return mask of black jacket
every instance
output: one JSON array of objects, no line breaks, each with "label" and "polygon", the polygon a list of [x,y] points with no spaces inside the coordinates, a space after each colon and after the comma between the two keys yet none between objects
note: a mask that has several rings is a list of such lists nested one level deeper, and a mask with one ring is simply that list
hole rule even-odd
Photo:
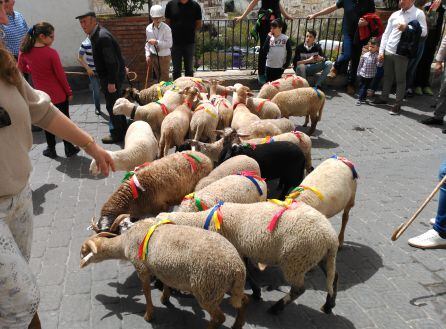
[{"label": "black jacket", "polygon": [[117,84],[122,83],[125,77],[125,65],[118,42],[112,34],[106,29],[98,25],[97,29],[90,37],[91,43],[92,45],[93,57],[97,73],[101,81],[101,84]]},{"label": "black jacket", "polygon": [[402,32],[399,42],[397,46],[396,54],[408,57],[409,58],[413,58],[417,55],[419,41],[421,36],[422,30],[420,23],[419,24],[418,20],[413,20],[408,23],[406,30]]}]

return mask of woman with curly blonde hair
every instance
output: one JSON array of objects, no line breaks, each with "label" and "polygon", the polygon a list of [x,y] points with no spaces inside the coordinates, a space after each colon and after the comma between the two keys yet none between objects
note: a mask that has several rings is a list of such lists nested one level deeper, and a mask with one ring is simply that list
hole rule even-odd
[{"label": "woman with curly blonde hair", "polygon": [[[91,136],[79,128],[53,106],[48,95],[43,92],[35,90],[25,81],[16,67],[15,59],[5,48],[0,35],[0,196],[0,328],[18,328],[22,329],[31,328],[41,328],[37,312],[39,301],[39,290],[34,276],[28,264],[31,249],[33,222],[32,196],[29,184],[29,179],[31,171],[31,162],[28,154],[32,145],[31,123],[48,131],[81,147],[87,153],[95,159],[102,173],[108,175],[110,165],[114,171],[113,161],[106,151],[96,144]],[[0,0],[0,25],[8,22],[4,7],[4,0]]]}]

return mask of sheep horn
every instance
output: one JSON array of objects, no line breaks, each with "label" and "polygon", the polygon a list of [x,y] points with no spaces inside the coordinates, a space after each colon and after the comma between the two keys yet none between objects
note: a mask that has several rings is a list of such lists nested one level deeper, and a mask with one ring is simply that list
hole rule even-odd
[{"label": "sheep horn", "polygon": [[97,234],[96,237],[101,237],[112,238],[118,236],[117,234],[109,232],[101,232]]},{"label": "sheep horn", "polygon": [[100,231],[98,227],[96,222],[95,221],[95,216],[93,216],[91,220],[91,225],[88,227],[91,228],[93,230],[97,233]]},{"label": "sheep horn", "polygon": [[131,215],[129,214],[122,214],[118,216],[113,223],[110,228],[110,232],[115,232],[118,228],[118,227],[122,221],[123,221]]},{"label": "sheep horn", "polygon": [[91,252],[90,253],[85,256],[85,257],[81,259],[80,264],[80,268],[81,268],[85,267],[90,258],[91,258],[95,255]]},{"label": "sheep horn", "polygon": [[91,252],[93,252],[93,254],[97,254],[97,247],[95,243],[90,239],[91,240],[86,241],[87,246],[90,248]]}]

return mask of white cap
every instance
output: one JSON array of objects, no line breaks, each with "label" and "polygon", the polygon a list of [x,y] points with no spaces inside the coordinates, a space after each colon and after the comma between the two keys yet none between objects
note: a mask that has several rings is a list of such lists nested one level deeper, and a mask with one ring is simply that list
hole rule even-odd
[{"label": "white cap", "polygon": [[163,17],[164,15],[164,10],[162,6],[160,5],[153,5],[150,9],[150,15],[152,18],[156,18]]}]

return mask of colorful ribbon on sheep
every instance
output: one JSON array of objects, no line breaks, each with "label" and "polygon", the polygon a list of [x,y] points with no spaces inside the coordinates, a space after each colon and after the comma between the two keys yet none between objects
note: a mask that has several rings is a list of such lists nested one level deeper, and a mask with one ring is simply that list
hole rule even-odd
[{"label": "colorful ribbon on sheep", "polygon": [[[196,108],[194,112],[201,111],[199,110],[203,110],[207,113],[212,117],[216,119],[218,118],[217,114],[213,112],[212,111],[211,109],[205,106],[205,103],[204,103],[202,104],[201,104]],[[212,105],[212,103],[210,102],[205,102],[207,103]]]},{"label": "colorful ribbon on sheep", "polygon": [[138,193],[138,189],[142,191],[146,191],[145,190],[138,180],[136,173],[137,172],[141,169],[150,165],[150,162],[145,162],[145,163],[134,168],[134,169],[135,170],[126,172],[122,180],[121,179],[121,183],[123,183],[127,180],[131,189],[132,195],[134,199],[137,199],[139,195]]},{"label": "colorful ribbon on sheep", "polygon": [[302,132],[295,130],[294,131],[290,131],[300,140],[302,139]]},{"label": "colorful ribbon on sheep", "polygon": [[191,167],[192,173],[194,173],[197,169],[197,164],[202,162],[201,158],[193,154],[181,153],[181,154],[189,163]]},{"label": "colorful ribbon on sheep", "polygon": [[256,146],[256,144],[250,143],[245,143],[241,144],[242,147],[251,148],[249,149],[255,150]]},{"label": "colorful ribbon on sheep", "polygon": [[160,100],[158,100],[154,102],[161,106],[161,108],[165,116],[166,114],[166,117],[169,113],[167,106],[159,101]]},{"label": "colorful ribbon on sheep", "polygon": [[226,103],[229,103],[229,101],[222,97],[215,97],[211,98],[210,102],[215,108],[219,107],[222,102],[223,106],[229,109],[229,105]]},{"label": "colorful ribbon on sheep", "polygon": [[191,78],[191,79],[194,83],[197,88],[198,88],[200,92],[207,92],[206,89],[203,84],[203,80],[199,78]]},{"label": "colorful ribbon on sheep", "polygon": [[261,144],[267,144],[275,142],[274,138],[270,136],[267,136],[263,138],[261,142]]},{"label": "colorful ribbon on sheep", "polygon": [[287,199],[293,199],[297,198],[300,194],[306,190],[308,190],[314,193],[321,201],[324,200],[324,197],[322,193],[317,189],[313,187],[303,185],[299,185],[299,186],[294,188],[286,198]]},{"label": "colorful ribbon on sheep", "polygon": [[238,172],[237,175],[243,176],[249,179],[255,186],[256,187],[259,194],[259,195],[263,195],[262,189],[261,188],[257,181],[257,180],[264,181],[265,181],[265,179],[257,175],[258,174],[254,171],[240,171],[242,172]]},{"label": "colorful ribbon on sheep", "polygon": [[315,91],[319,99],[323,98],[322,97],[321,93],[320,92],[317,88],[318,87],[313,87],[313,88]]},{"label": "colorful ribbon on sheep", "polygon": [[295,209],[297,203],[295,200],[291,199],[287,199],[284,201],[279,200],[275,199],[269,199],[268,201],[273,203],[282,207],[282,209],[277,212],[273,217],[267,227],[268,231],[273,232],[276,227],[278,221],[286,210],[291,209]]},{"label": "colorful ribbon on sheep", "polygon": [[260,113],[264,105],[268,100],[269,102],[269,99],[265,99],[265,100],[260,101],[259,105],[256,107],[256,111],[259,113]]},{"label": "colorful ribbon on sheep", "polygon": [[195,192],[194,192],[187,195],[182,199],[185,200],[191,200],[193,199],[195,203],[195,205],[199,211],[203,211],[209,209],[209,208],[200,198],[196,196]]},{"label": "colorful ribbon on sheep", "polygon": [[281,88],[280,87],[280,83],[277,79],[276,81],[268,82],[268,84],[276,88],[277,89]]},{"label": "colorful ribbon on sheep", "polygon": [[203,228],[208,231],[211,221],[212,220],[213,221],[216,229],[218,232],[221,228],[221,226],[223,219],[223,217],[220,208],[224,203],[223,201],[219,201],[211,210],[206,219]]},{"label": "colorful ribbon on sheep", "polygon": [[170,220],[166,219],[164,219],[155,224],[150,227],[142,242],[140,243],[138,251],[138,255],[139,259],[144,260],[146,260],[148,255],[148,245],[150,238],[156,229],[160,226],[164,224],[176,224]]},{"label": "colorful ribbon on sheep", "polygon": [[289,80],[287,79],[291,78],[293,79],[292,84],[292,85],[294,88],[298,88],[298,86],[297,81],[301,81],[302,79],[302,78],[295,75],[287,75],[285,78],[285,80]]},{"label": "colorful ribbon on sheep", "polygon": [[345,164],[351,169],[353,175],[353,179],[355,179],[359,178],[359,177],[355,168],[355,166],[351,161],[344,157],[341,157],[334,155],[330,158],[336,159],[343,162]]}]

